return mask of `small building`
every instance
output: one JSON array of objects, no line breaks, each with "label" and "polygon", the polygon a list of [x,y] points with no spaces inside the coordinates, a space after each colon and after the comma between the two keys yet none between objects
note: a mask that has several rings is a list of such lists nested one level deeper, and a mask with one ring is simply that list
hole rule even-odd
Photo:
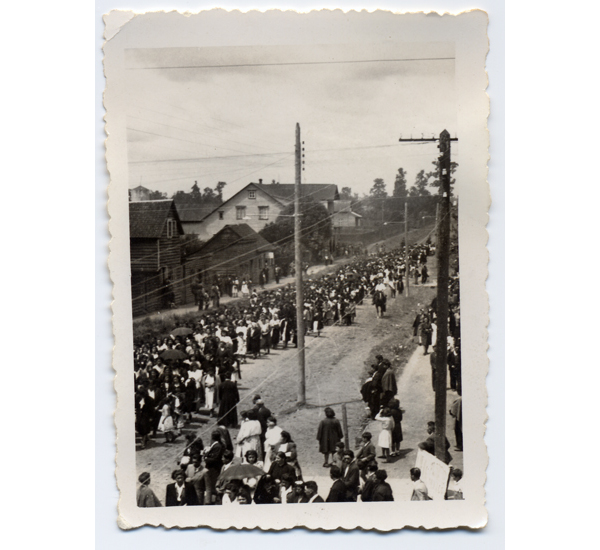
[{"label": "small building", "polygon": [[[240,224],[246,224],[257,232],[264,228],[267,224],[275,221],[283,209],[294,201],[294,184],[263,184],[260,179],[258,183],[250,183],[206,216],[194,231],[202,241],[210,238],[227,225]],[[325,206],[328,212],[333,216],[334,210],[334,201],[340,200],[337,185],[333,184],[301,184],[301,196],[306,197],[310,196]]]},{"label": "small building", "polygon": [[176,208],[172,199],[164,200],[129,202],[130,248],[131,282],[132,292],[132,307],[134,316],[161,310],[168,307],[173,303],[182,304],[185,300],[183,281],[185,277],[182,259],[181,237],[183,230]]},{"label": "small building", "polygon": [[129,190],[129,200],[132,202],[145,201],[150,200],[150,196],[151,190],[140,185]]},{"label": "small building", "polygon": [[214,204],[209,204],[196,194],[176,194],[173,198],[182,226],[185,235],[193,234],[198,235],[201,231],[203,219],[215,209]]},{"label": "small building", "polygon": [[356,213],[351,210],[351,201],[347,200],[334,201],[334,213],[332,219],[332,226],[335,228],[346,227],[362,227],[362,216]]},{"label": "small building", "polygon": [[229,277],[238,277],[241,281],[250,279],[255,283],[259,281],[260,273],[266,266],[269,271],[269,281],[274,277],[274,252],[276,247],[270,243],[255,231],[246,223],[234,225],[227,225],[203,245],[198,251],[191,254],[186,258],[186,271],[193,279],[193,274],[197,273],[204,284],[211,284],[217,276],[221,280]]}]

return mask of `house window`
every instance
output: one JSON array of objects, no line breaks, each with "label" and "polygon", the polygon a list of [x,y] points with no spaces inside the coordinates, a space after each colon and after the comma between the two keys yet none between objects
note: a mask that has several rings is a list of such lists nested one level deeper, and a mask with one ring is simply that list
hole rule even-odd
[{"label": "house window", "polygon": [[176,221],[172,219],[168,219],[167,222],[167,238],[171,238],[177,234]]},{"label": "house window", "polygon": [[243,220],[246,216],[246,207],[244,206],[237,206],[236,209],[236,220]]},{"label": "house window", "polygon": [[268,220],[269,218],[269,206],[259,206],[259,220]]},{"label": "house window", "polygon": [[248,198],[251,199],[256,199],[256,190],[252,189],[250,190],[248,190]]},{"label": "house window", "polygon": [[224,218],[224,211],[220,211],[218,212],[219,218],[219,220],[223,220]]}]

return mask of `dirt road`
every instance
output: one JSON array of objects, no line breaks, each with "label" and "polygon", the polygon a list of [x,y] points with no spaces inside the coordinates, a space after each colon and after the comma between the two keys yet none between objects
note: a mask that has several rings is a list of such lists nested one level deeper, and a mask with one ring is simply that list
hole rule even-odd
[{"label": "dirt road", "polygon": [[[322,467],[323,457],[318,452],[316,433],[325,406],[331,405],[341,421],[341,403],[346,403],[348,419],[350,444],[353,449],[356,439],[364,429],[366,422],[365,404],[360,400],[360,388],[368,366],[375,362],[374,356],[378,353],[390,358],[399,378],[401,406],[407,411],[403,425],[405,437],[402,447],[407,452],[394,463],[386,465],[393,487],[401,500],[406,490],[400,478],[407,478],[408,469],[414,465],[416,444],[425,438],[426,421],[431,419],[433,398],[430,379],[429,358],[413,354],[416,347],[411,328],[415,313],[421,303],[429,303],[434,295],[434,288],[427,286],[411,287],[411,296],[388,299],[388,312],[384,318],[378,320],[373,306],[366,299],[364,305],[358,306],[356,323],[349,327],[326,327],[319,338],[310,336],[306,337],[306,375],[307,405],[299,409],[295,407],[298,383],[296,352],[294,348],[273,350],[271,354],[242,365],[241,398],[237,413],[251,406],[252,396],[259,392],[269,409],[277,416],[280,426],[291,433],[298,447],[298,456],[305,479],[315,479],[319,484],[320,493],[326,496],[331,484],[327,470]],[[152,486],[159,498],[163,499],[166,484],[171,482],[170,474],[177,464],[185,445],[185,439],[181,437],[171,444],[165,444],[163,436],[158,436],[146,449],[137,451],[137,472],[148,471],[152,474]],[[184,431],[197,433],[207,443],[215,419],[201,421],[198,415]],[[376,441],[379,427],[371,426]],[[237,430],[231,430],[233,437]]]}]

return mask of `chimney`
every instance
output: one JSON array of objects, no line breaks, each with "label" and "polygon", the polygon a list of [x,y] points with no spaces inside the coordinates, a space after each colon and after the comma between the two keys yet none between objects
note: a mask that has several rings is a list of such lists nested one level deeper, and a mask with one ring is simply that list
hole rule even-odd
[{"label": "chimney", "polygon": [[263,180],[261,179],[258,180],[259,184],[263,185],[262,184]]}]

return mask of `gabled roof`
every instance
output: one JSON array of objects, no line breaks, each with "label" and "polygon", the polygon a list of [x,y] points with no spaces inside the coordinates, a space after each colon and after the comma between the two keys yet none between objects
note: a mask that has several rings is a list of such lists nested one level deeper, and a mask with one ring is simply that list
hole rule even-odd
[{"label": "gabled roof", "polygon": [[199,222],[214,210],[214,204],[208,204],[200,198],[187,195],[177,195],[173,198],[180,220],[183,222]]},{"label": "gabled roof", "polygon": [[[328,201],[339,200],[339,193],[336,184],[301,184],[300,188],[302,197],[311,197],[318,201]],[[254,184],[260,189],[275,198],[287,202],[293,201],[295,192],[295,184],[280,184]]]},{"label": "gabled roof", "polygon": [[150,189],[147,188],[141,185],[139,185],[136,187],[129,190],[134,191],[142,191],[142,190],[150,192]]},{"label": "gabled roof", "polygon": [[165,224],[171,210],[177,222],[180,233],[183,233],[179,217],[176,210],[172,199],[166,199],[164,200],[158,200],[131,202],[129,204],[129,212],[130,238],[160,238],[164,230]]},{"label": "gabled roof", "polygon": [[361,215],[356,213],[351,210],[351,205],[352,201],[348,200],[340,200],[334,202],[334,214],[348,214],[357,217],[362,217]]},{"label": "gabled roof", "polygon": [[[203,219],[206,219],[210,215],[217,211],[222,209],[227,204],[231,201],[241,193],[245,191],[248,187],[253,186],[260,189],[264,191],[263,186],[251,182],[236,193],[217,207],[212,209],[209,213],[205,215]],[[268,193],[276,202],[280,202],[284,207],[284,205],[281,201]]]},{"label": "gabled roof", "polygon": [[224,248],[235,246],[251,245],[252,251],[261,252],[272,250],[276,247],[254,230],[247,224],[234,224],[225,226],[210,239],[199,249],[189,256],[193,257],[198,254],[205,253],[207,248],[214,246],[215,242],[221,241],[223,234],[231,232],[236,236],[235,240],[228,244],[225,244]]}]

